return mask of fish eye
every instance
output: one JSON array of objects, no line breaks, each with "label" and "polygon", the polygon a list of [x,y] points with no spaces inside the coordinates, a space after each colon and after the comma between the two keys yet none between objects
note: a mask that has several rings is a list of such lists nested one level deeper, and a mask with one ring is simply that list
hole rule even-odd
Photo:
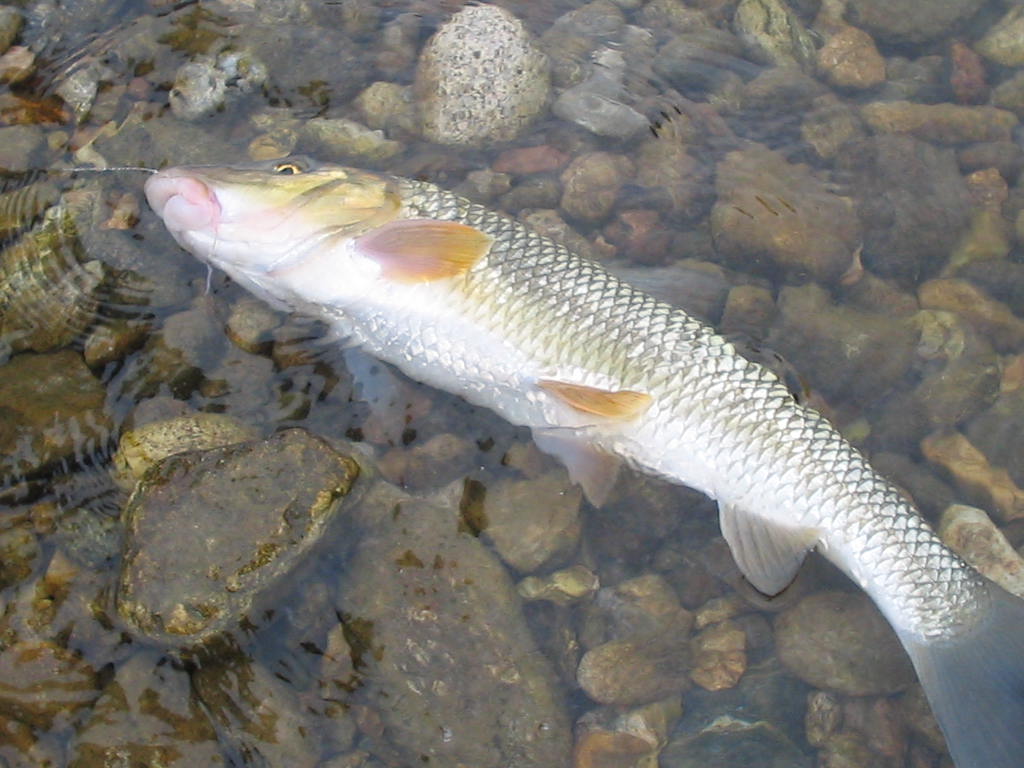
[{"label": "fish eye", "polygon": [[276,164],[273,169],[275,173],[286,175],[301,174],[304,169],[297,162],[287,161]]}]

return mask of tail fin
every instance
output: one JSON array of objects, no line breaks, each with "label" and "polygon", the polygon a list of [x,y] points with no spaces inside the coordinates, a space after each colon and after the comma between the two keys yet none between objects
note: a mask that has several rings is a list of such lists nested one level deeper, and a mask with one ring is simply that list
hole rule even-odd
[{"label": "tail fin", "polygon": [[991,611],[977,626],[954,639],[928,642],[900,632],[900,637],[914,665],[929,702],[945,736],[948,748],[957,768],[1021,768],[1024,764],[1024,601],[990,583]]}]

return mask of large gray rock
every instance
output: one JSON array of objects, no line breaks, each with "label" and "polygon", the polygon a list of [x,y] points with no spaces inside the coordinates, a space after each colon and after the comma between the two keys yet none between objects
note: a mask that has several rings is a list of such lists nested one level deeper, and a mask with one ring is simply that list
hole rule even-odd
[{"label": "large gray rock", "polygon": [[302,430],[291,428],[266,440],[173,455],[154,465],[141,480],[123,512],[126,539],[116,598],[118,613],[142,635],[169,645],[190,647],[232,627],[252,612],[259,602],[293,570],[322,535],[358,475],[358,464]]},{"label": "large gray rock", "polygon": [[417,66],[414,87],[424,137],[438,143],[456,145],[479,145],[512,139],[545,108],[550,87],[547,57],[538,49],[521,23],[507,11],[496,6],[467,6],[444,24],[425,46]]},{"label": "large gray rock", "polygon": [[380,718],[384,739],[399,752],[403,765],[426,763],[437,768],[546,768],[570,765],[570,729],[566,713],[554,687],[555,674],[540,654],[527,627],[514,586],[499,560],[462,526],[455,503],[430,503],[409,498],[393,487],[382,484],[369,493],[356,512],[361,525],[360,544],[339,589],[339,601],[362,699]]}]

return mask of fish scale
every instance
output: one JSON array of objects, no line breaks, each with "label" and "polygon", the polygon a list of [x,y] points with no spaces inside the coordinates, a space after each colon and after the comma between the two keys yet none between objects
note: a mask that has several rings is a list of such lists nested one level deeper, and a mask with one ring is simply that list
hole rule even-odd
[{"label": "fish scale", "polygon": [[[639,389],[655,396],[666,423],[657,430],[672,442],[679,425],[696,412],[704,426],[702,454],[729,479],[730,492],[716,494],[722,502],[757,494],[796,514],[799,525],[825,531],[823,547],[839,551],[862,545],[845,567],[863,587],[870,578],[884,584],[899,584],[892,610],[913,620],[913,630],[930,637],[953,631],[985,603],[980,579],[923,524],[915,510],[817,413],[798,405],[772,372],[739,356],[733,346],[697,319],[639,292],[552,241],[507,218],[428,184],[397,179],[409,217],[459,220],[494,237],[491,255],[467,275],[463,295],[480,306],[473,318],[488,318],[529,355],[554,369],[569,363],[623,389]],[[762,465],[756,484],[743,482],[753,465]],[[914,534],[897,543],[889,534],[894,528]],[[626,456],[633,463],[651,468],[643,456]],[[647,372],[658,365],[667,370],[655,380]],[[869,577],[859,561],[871,563]],[[862,514],[867,506],[875,511],[870,518]]]},{"label": "fish scale", "polygon": [[878,605],[907,649],[958,768],[1020,768],[1024,763],[1024,603],[981,576],[947,548],[897,489],[872,470],[864,458],[820,415],[798,403],[771,371],[743,357],[708,325],[631,287],[511,218],[426,183],[289,158],[263,167],[172,167],[149,178],[146,196],[180,244],[274,305],[321,317],[350,341],[426,383],[451,391],[532,430],[539,447],[559,457],[592,498],[599,498],[614,477],[607,456],[708,493],[719,502],[722,531],[740,568],[756,587],[770,593],[783,590],[809,549],[815,548],[849,575]]}]

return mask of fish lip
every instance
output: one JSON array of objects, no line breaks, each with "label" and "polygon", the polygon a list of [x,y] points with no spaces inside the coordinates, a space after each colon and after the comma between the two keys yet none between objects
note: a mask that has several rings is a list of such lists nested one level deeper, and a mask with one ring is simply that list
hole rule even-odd
[{"label": "fish lip", "polygon": [[184,224],[180,230],[193,229],[202,224],[216,225],[219,221],[222,210],[214,188],[193,169],[186,167],[173,167],[155,173],[145,182],[144,193],[150,206],[158,216],[164,219],[168,229],[175,230],[167,220],[166,214],[168,205],[178,197],[183,207],[197,209],[205,206],[203,220]]}]

